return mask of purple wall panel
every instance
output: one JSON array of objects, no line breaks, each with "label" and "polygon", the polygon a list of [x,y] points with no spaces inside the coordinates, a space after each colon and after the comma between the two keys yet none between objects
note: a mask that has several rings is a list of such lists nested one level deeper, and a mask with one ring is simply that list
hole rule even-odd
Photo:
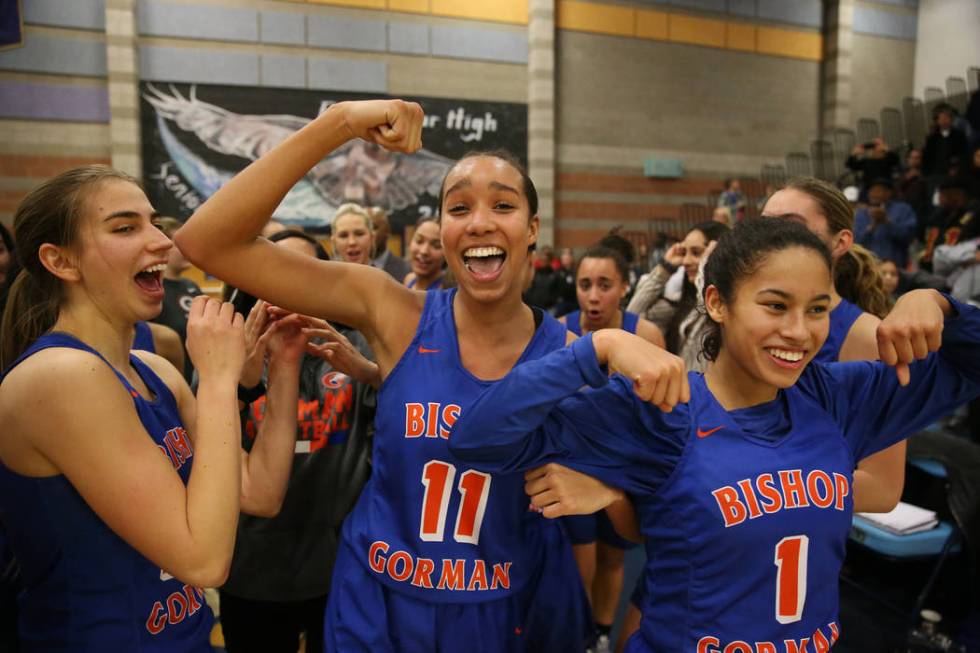
[{"label": "purple wall panel", "polygon": [[29,83],[10,80],[0,80],[0,118],[40,119],[108,123],[110,117],[107,87],[102,86],[82,86],[40,83]]}]

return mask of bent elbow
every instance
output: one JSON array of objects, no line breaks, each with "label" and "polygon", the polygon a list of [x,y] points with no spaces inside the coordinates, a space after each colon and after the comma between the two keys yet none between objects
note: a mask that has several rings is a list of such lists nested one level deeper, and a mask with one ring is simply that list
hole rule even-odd
[{"label": "bent elbow", "polygon": [[206,588],[216,588],[222,586],[227,580],[230,573],[231,563],[231,555],[223,556],[215,556],[211,559],[203,562],[199,565],[173,575],[178,579],[195,587]]},{"label": "bent elbow", "polygon": [[[175,245],[183,256],[196,266],[200,267],[202,262],[203,248],[198,246],[198,239],[194,238],[193,231],[193,227],[189,227],[185,224],[174,233],[173,240]],[[191,229],[190,233],[187,229]]]}]

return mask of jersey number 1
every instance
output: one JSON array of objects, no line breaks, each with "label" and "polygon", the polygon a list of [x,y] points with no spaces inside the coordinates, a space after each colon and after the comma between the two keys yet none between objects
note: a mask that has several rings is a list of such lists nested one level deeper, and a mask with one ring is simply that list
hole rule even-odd
[{"label": "jersey number 1", "polygon": [[774,563],[777,568],[776,587],[776,621],[781,624],[793,623],[801,620],[806,596],[808,537],[804,535],[783,538],[775,547]]},{"label": "jersey number 1", "polygon": [[[456,474],[456,468],[452,464],[432,459],[423,468],[421,483],[425,487],[419,535],[422,541],[443,541],[445,524],[452,487]],[[458,486],[461,497],[453,538],[458,542],[477,544],[488,498],[491,481],[491,475],[473,470],[468,470],[460,475]]]}]

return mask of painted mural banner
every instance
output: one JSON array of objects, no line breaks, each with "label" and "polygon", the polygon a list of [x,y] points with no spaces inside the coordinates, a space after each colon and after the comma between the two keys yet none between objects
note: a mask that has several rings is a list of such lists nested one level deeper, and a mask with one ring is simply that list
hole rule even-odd
[{"label": "painted mural banner", "polygon": [[[355,93],[158,82],[140,82],[143,177],[149,199],[159,212],[186,220],[200,204],[240,170],[290,136],[335,102],[380,97]],[[423,149],[412,155],[387,152],[378,146],[359,140],[351,141],[320,161],[289,193],[275,212],[275,220],[304,227],[328,226],[337,206],[350,201],[387,208],[396,233],[425,215],[436,213],[440,183],[453,162],[468,151],[505,148],[526,162],[527,140],[527,108],[525,104],[414,97],[405,98],[420,103],[426,114],[423,135]]]}]

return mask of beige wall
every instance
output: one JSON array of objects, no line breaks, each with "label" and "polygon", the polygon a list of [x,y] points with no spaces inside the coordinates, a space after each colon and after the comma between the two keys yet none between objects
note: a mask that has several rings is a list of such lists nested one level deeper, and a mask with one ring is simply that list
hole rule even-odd
[{"label": "beige wall", "polygon": [[808,147],[817,130],[819,63],[697,46],[564,31],[560,31],[557,43],[559,166],[563,169],[585,168],[641,171],[643,159],[650,154],[682,159],[693,176],[755,175],[764,160],[780,160],[787,151]]},{"label": "beige wall", "polygon": [[852,126],[860,118],[873,118],[878,120],[880,111],[884,106],[901,109],[903,97],[913,95],[913,78],[916,44],[912,41],[859,34],[855,34],[853,40],[851,120]]}]

